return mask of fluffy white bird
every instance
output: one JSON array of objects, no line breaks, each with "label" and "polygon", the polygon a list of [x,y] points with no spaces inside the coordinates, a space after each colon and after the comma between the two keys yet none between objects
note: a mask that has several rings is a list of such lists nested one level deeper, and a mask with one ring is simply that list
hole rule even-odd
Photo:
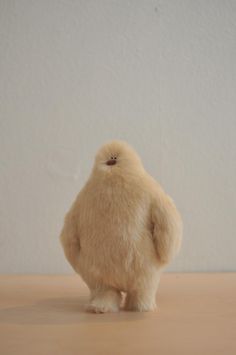
[{"label": "fluffy white bird", "polygon": [[160,186],[144,169],[140,159],[134,150],[126,143],[119,141],[113,141],[101,147],[96,156],[92,173],[84,187],[80,192],[65,218],[64,226],[60,237],[66,257],[76,272],[79,273],[88,286],[91,292],[91,297],[87,310],[95,313],[114,312],[119,310],[122,296],[121,292],[126,293],[125,304],[125,310],[147,311],[154,310],[156,306],[156,294],[161,272],[164,266],[168,264],[179,249],[182,237],[182,220],[172,200],[163,190]]}]

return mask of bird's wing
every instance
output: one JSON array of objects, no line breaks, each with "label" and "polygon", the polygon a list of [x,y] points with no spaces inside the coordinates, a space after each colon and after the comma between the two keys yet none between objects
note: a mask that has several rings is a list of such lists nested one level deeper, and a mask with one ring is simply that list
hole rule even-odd
[{"label": "bird's wing", "polygon": [[73,208],[65,215],[64,225],[60,235],[60,239],[64,250],[65,255],[67,259],[73,268],[76,270],[76,265],[77,265],[80,247],[79,237],[77,229],[77,217],[75,213]]},{"label": "bird's wing", "polygon": [[171,198],[167,195],[164,192],[160,187],[155,192],[154,197],[152,201],[151,208],[151,217],[153,229],[153,239],[158,259],[161,265],[167,264],[173,257],[179,249],[180,247],[182,236],[182,221],[180,215],[177,210]]}]

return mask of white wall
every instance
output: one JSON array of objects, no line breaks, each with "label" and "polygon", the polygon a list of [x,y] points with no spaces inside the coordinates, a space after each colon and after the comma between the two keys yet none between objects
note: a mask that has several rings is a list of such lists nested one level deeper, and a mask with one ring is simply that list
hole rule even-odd
[{"label": "white wall", "polygon": [[179,256],[169,269],[177,271],[199,271],[236,270],[236,218],[235,214],[236,196],[236,1],[211,0],[123,1],[94,0],[90,1],[0,0],[0,170],[0,273],[53,273],[72,272],[64,258],[58,238],[64,215],[75,196],[86,180],[91,168],[95,151],[105,141],[115,138],[127,140],[139,152],[148,171],[159,180],[175,201],[183,216],[185,227],[183,248]]}]

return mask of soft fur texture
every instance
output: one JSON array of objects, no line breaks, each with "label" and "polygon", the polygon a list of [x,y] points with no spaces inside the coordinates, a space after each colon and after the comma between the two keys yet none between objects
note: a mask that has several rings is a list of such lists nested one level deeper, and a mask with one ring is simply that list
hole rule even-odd
[{"label": "soft fur texture", "polygon": [[[119,311],[121,301],[121,292],[126,293],[125,310],[147,311],[154,310],[156,306],[156,293],[161,271],[171,260],[180,247],[182,235],[182,223],[181,218],[173,202],[160,186],[144,169],[140,159],[133,149],[126,143],[119,141],[113,141],[101,147],[97,154],[93,170],[86,184],[79,194],[65,218],[64,226],[60,236],[66,257],[76,272],[80,274],[90,289],[91,295],[88,311],[99,313]],[[107,161],[115,158],[117,164],[107,165]]]}]

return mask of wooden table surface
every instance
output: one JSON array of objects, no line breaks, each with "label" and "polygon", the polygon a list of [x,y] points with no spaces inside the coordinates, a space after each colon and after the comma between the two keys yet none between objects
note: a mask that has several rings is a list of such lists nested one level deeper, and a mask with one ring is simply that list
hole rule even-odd
[{"label": "wooden table surface", "polygon": [[150,313],[122,312],[114,314],[89,314],[84,311],[84,306],[88,299],[88,290],[77,275],[62,276],[20,275],[0,276],[0,355],[22,354],[27,355],[74,355],[93,354],[110,355],[143,354],[147,355],[158,354],[162,355],[169,354],[208,355],[213,354],[236,355],[236,273],[213,273],[209,274],[189,273],[178,274],[172,273],[165,273],[162,277],[157,298],[159,307],[157,311]]}]

